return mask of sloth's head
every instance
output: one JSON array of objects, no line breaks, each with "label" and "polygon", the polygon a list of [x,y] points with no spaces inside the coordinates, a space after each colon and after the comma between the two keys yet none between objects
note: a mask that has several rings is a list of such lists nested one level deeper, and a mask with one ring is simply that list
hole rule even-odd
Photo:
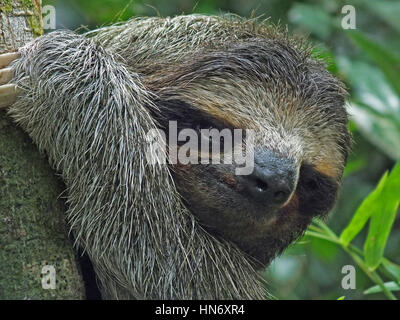
[{"label": "sloth's head", "polygon": [[[236,175],[235,170],[239,165],[234,162],[230,164],[176,164],[171,167],[174,179],[185,204],[207,230],[215,236],[234,243],[261,264],[266,264],[293,241],[301,235],[313,217],[326,214],[333,206],[349,148],[349,135],[346,127],[347,117],[344,107],[345,91],[342,84],[326,71],[323,64],[311,58],[308,53],[295,47],[283,39],[266,39],[250,38],[231,42],[214,50],[199,52],[175,65],[172,72],[162,78],[164,86],[158,93],[157,105],[160,111],[156,118],[163,128],[168,128],[168,121],[175,120],[179,130],[189,128],[198,132],[202,129],[215,128],[219,130],[250,129],[254,130],[254,169],[250,175]],[[224,149],[221,145],[220,154],[224,157]]]}]

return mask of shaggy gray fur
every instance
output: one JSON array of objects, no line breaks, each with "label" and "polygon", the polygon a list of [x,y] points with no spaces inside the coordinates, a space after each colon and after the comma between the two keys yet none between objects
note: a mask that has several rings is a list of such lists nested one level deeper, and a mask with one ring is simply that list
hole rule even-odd
[{"label": "shaggy gray fur", "polygon": [[[61,173],[67,187],[69,209],[67,219],[78,244],[85,249],[94,264],[104,298],[124,299],[262,299],[266,297],[264,286],[247,256],[233,245],[216,239],[202,228],[183,204],[172,180],[168,166],[147,166],[144,157],[146,147],[145,134],[156,126],[150,112],[156,95],[162,94],[161,83],[170,81],[176,65],[183,61],[194,60],[216,48],[220,49],[232,42],[252,38],[262,41],[274,41],[299,52],[306,59],[310,53],[296,41],[288,38],[267,25],[239,19],[198,16],[193,15],[168,19],[157,18],[135,19],[123,24],[109,27],[81,36],[69,31],[55,31],[36,40],[21,49],[22,57],[13,65],[16,69],[16,82],[22,90],[21,98],[8,111],[14,120],[26,130],[41,150],[47,153],[54,168]],[[171,88],[173,84],[164,83],[164,88]]]}]

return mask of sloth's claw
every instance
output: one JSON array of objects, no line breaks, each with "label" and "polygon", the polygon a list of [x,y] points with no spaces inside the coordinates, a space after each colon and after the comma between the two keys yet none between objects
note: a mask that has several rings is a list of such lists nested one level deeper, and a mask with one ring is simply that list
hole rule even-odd
[{"label": "sloth's claw", "polygon": [[10,67],[7,67],[11,62],[20,57],[20,54],[17,52],[10,53],[0,54],[0,109],[5,108],[9,106],[14,103],[17,97],[17,88],[15,84],[7,83],[13,78],[14,69]]},{"label": "sloth's claw", "polygon": [[7,83],[12,79],[14,70],[12,69],[14,68],[6,67],[8,68],[0,69],[0,85],[6,84]]},{"label": "sloth's claw", "polygon": [[0,109],[5,108],[9,106],[14,103],[17,97],[17,88],[15,84],[6,84],[4,85],[0,85]]},{"label": "sloth's claw", "polygon": [[10,53],[0,54],[0,69],[4,68],[9,65],[12,61],[20,57],[20,53],[16,52],[12,52]]}]

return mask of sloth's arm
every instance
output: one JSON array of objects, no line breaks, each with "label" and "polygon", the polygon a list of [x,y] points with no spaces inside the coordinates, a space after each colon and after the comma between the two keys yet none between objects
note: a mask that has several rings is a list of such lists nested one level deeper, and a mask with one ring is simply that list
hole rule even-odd
[{"label": "sloth's arm", "polygon": [[17,94],[16,85],[12,83],[9,83],[13,76],[14,69],[9,66],[11,62],[18,58],[20,54],[16,52],[14,53],[8,53],[0,55],[0,109],[5,108],[12,104],[16,100]]},{"label": "sloth's arm", "polygon": [[[145,293],[145,282],[133,282],[132,261],[151,271],[151,265],[147,267],[147,258],[139,248],[151,248],[151,244],[138,244],[155,238],[165,240],[167,236],[154,234],[139,238],[146,230],[139,221],[147,221],[143,215],[162,217],[154,205],[143,211],[138,205],[155,203],[167,211],[174,211],[167,205],[178,207],[171,199],[166,199],[168,192],[174,192],[170,184],[167,168],[145,166],[143,159],[147,146],[144,136],[155,125],[145,106],[151,105],[151,100],[138,75],[128,71],[121,60],[117,61],[113,54],[94,41],[68,31],[56,31],[37,39],[20,49],[21,57],[12,63],[15,75],[11,81],[19,87],[18,99],[8,108],[9,116],[26,131],[41,150],[46,151],[50,162],[62,175],[68,189],[68,205],[67,220],[73,231],[76,240],[88,253],[95,267],[104,291],[118,297],[128,295],[117,289],[118,285],[115,279],[130,291],[129,296],[136,292],[139,298]],[[12,94],[6,84],[3,90],[6,94]],[[161,256],[158,263],[168,265]],[[158,278],[150,283],[158,283]],[[151,292],[156,296],[157,290]]]},{"label": "sloth's arm", "polygon": [[[8,113],[12,119],[22,127],[44,151],[48,153],[51,160],[67,179],[74,177],[82,166],[89,166],[89,162],[93,161],[95,165],[99,165],[98,157],[104,161],[99,164],[107,163],[102,156],[112,142],[121,143],[121,139],[129,133],[131,139],[129,143],[135,142],[135,146],[141,148],[145,133],[154,127],[154,123],[147,110],[151,103],[149,96],[138,75],[128,70],[121,58],[117,59],[115,53],[103,48],[102,43],[68,31],[56,31],[38,38],[19,49],[19,53],[1,55],[1,103],[3,107],[9,106]],[[16,100],[16,86],[18,96]],[[115,153],[114,148],[111,153]]]}]

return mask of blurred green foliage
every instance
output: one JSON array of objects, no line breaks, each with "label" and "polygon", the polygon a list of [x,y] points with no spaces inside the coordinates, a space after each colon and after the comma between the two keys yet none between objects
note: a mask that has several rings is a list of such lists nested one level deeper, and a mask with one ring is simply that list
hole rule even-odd
[{"label": "blurred green foliage", "polygon": [[[400,266],[384,258],[384,252],[386,245],[400,202],[400,161],[390,173],[385,173],[374,190],[367,196],[358,208],[347,227],[344,229],[339,237],[324,223],[316,219],[306,233],[306,237],[326,240],[341,247],[377,286],[367,289],[364,294],[383,292],[387,298],[395,300],[396,298],[391,291],[400,291]],[[364,245],[364,251],[350,244],[350,243],[360,232],[365,226],[368,220],[370,221],[368,232]],[[380,273],[394,281],[384,283]],[[378,266],[383,269],[378,271]]]},{"label": "blurred green foliage", "polygon": [[[315,46],[315,52],[327,60],[329,70],[345,82],[349,90],[348,108],[351,118],[349,128],[353,135],[354,146],[345,170],[345,175],[338,201],[328,225],[317,219],[303,238],[293,245],[264,272],[270,293],[281,299],[380,299],[399,297],[400,271],[400,220],[397,213],[400,199],[400,165],[395,163],[400,157],[400,1],[382,0],[356,0],[351,2],[356,11],[356,30],[344,30],[341,26],[343,6],[348,2],[327,0],[317,1],[241,0],[132,0],[68,0],[43,0],[44,4],[50,4],[56,7],[58,28],[89,29],[127,19],[133,16],[173,15],[187,13],[217,14],[231,12],[244,16],[255,16],[270,17],[271,22],[287,24],[292,33],[307,34]],[[342,269],[346,265],[354,265],[356,269],[356,290],[346,290],[341,287]]]}]

